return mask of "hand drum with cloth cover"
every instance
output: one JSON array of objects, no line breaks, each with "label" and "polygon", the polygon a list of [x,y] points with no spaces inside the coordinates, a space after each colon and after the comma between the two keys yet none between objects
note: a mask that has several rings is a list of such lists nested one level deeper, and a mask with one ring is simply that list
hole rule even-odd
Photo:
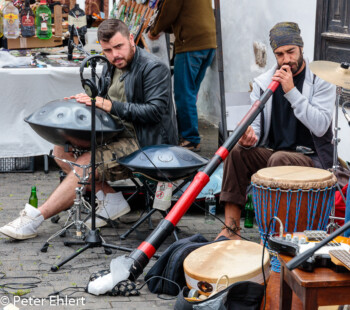
[{"label": "hand drum with cloth cover", "polygon": [[[218,287],[232,284],[241,281],[250,281],[262,284],[264,283],[262,271],[262,260],[263,246],[254,242],[238,240],[227,240],[209,244],[201,247],[191,252],[185,259],[183,264],[185,275],[186,283],[189,288],[199,290],[201,294],[209,296],[213,292],[219,289]],[[263,265],[266,279],[269,275],[269,254],[265,248]],[[228,279],[227,284],[225,281],[226,275]]]}]

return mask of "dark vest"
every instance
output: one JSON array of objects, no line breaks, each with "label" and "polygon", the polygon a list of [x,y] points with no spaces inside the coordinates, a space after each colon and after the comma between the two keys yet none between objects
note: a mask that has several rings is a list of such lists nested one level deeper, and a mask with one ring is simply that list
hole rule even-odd
[{"label": "dark vest", "polygon": [[[315,147],[317,155],[311,156],[315,167],[318,168],[327,169],[332,168],[333,164],[333,157],[334,151],[332,143],[333,135],[332,126],[332,122],[325,134],[321,137],[315,136],[310,130]],[[260,115],[261,119],[260,120],[261,128],[260,141],[264,135],[264,113],[263,109]],[[263,91],[261,88],[260,92],[263,93]],[[261,142],[259,141],[258,145]]]}]

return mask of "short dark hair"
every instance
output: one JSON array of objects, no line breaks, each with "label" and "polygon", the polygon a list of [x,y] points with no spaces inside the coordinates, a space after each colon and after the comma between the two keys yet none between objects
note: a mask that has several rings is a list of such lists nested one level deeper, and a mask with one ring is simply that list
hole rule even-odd
[{"label": "short dark hair", "polygon": [[123,36],[128,38],[130,34],[129,30],[126,24],[120,20],[116,19],[109,19],[105,20],[99,25],[98,30],[97,37],[98,35],[98,40],[101,41],[107,42],[118,32],[122,34]]}]

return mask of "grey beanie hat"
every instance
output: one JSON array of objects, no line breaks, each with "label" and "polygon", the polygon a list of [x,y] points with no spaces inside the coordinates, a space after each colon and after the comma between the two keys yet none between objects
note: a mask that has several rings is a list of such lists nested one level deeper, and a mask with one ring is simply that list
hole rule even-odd
[{"label": "grey beanie hat", "polygon": [[300,35],[300,30],[298,24],[293,22],[280,22],[275,25],[270,31],[270,44],[273,51],[277,48],[281,46],[290,45],[296,45],[302,47],[304,46],[303,41]]}]

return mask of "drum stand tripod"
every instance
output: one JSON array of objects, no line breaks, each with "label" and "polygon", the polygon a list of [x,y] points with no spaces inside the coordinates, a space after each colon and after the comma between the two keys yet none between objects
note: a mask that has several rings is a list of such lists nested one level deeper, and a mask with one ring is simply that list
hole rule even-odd
[{"label": "drum stand tripod", "polygon": [[[65,159],[59,158],[50,154],[50,157],[63,162],[69,165],[75,175],[79,180],[78,184],[80,185],[75,190],[76,196],[74,200],[74,204],[72,208],[68,210],[68,217],[64,225],[65,226],[47,239],[47,240],[41,249],[41,252],[46,252],[50,244],[49,243],[50,241],[58,236],[63,237],[70,228],[75,227],[75,233],[74,237],[81,240],[79,241],[65,241],[64,244],[66,246],[75,245],[79,245],[86,244],[82,241],[86,238],[86,231],[91,229],[85,223],[88,218],[81,220],[81,214],[84,207],[90,211],[91,211],[91,206],[84,198],[85,191],[85,187],[89,184],[88,180],[91,173],[91,164],[85,165],[76,164],[76,163]],[[82,169],[82,175],[78,174],[74,167],[78,167]],[[111,254],[111,251],[105,247],[105,254]],[[110,220],[100,217],[104,220],[108,221]],[[73,220],[70,224],[69,222],[73,219]]]},{"label": "drum stand tripod", "polygon": [[95,83],[87,83],[86,80],[83,80],[83,86],[86,92],[91,99],[91,138],[90,142],[91,146],[91,159],[90,166],[91,170],[89,175],[89,177],[91,173],[91,228],[88,232],[86,237],[84,240],[85,245],[68,257],[64,259],[60,262],[56,264],[51,267],[51,271],[55,272],[59,270],[59,268],[71,260],[85,251],[90,248],[99,247],[109,248],[130,252],[134,251],[132,249],[113,245],[105,243],[100,234],[100,230],[96,228],[96,220],[95,197],[95,172],[96,166],[95,161],[96,147],[95,142],[96,144],[96,98],[99,93],[96,87],[91,87],[96,84],[96,59],[102,59],[107,62],[109,61],[102,56],[98,55],[94,55],[86,58],[85,59],[80,68],[83,69],[86,63],[90,63],[92,71],[92,78]]},{"label": "drum stand tripod", "polygon": [[[342,87],[338,86],[337,85],[336,93],[336,97],[335,118],[334,132],[333,143],[333,163],[332,172],[335,176],[337,170],[339,169],[338,152],[337,153],[338,147],[338,142],[339,144],[340,140],[338,137],[338,132],[340,129],[338,126],[338,115],[340,96],[342,92]],[[327,231],[333,232],[334,230],[340,228],[339,224],[334,221],[337,220],[344,220],[344,218],[335,217],[335,205],[334,203],[331,211],[331,215],[329,216],[330,220],[330,222],[327,227]],[[341,195],[344,202],[346,203],[346,199],[343,194],[340,186],[338,182],[337,181],[336,185]]]}]

